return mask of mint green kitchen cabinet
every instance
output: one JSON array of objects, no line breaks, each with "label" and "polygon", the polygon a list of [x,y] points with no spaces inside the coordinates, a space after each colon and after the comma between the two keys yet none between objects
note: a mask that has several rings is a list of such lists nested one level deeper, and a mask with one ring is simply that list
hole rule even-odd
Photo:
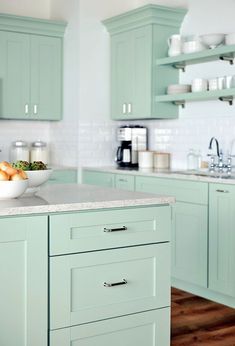
[{"label": "mint green kitchen cabinet", "polygon": [[48,334],[48,301],[47,295],[48,289],[47,250],[48,246],[47,241],[48,237],[47,230],[47,216],[34,216],[32,217],[18,217],[0,218],[0,277],[1,281],[0,288],[0,345],[5,346],[46,346]]},{"label": "mint green kitchen cabinet", "polygon": [[142,7],[103,21],[111,36],[111,118],[115,120],[147,119],[154,118],[176,118],[179,114],[176,106],[169,104],[156,104],[155,99],[155,95],[164,93],[169,83],[178,83],[178,71],[171,66],[156,66],[156,59],[166,57],[168,48],[167,39],[172,35],[179,31],[180,26],[186,11],[182,9],[176,9],[155,5],[147,5]]},{"label": "mint green kitchen cabinet", "polygon": [[[1,56],[0,79],[0,97],[1,101],[0,114],[0,118],[5,119],[40,120],[60,120],[62,116],[62,57],[63,51],[62,40],[65,24],[60,22],[7,15],[0,15],[0,44]],[[24,29],[22,33],[22,26]]]},{"label": "mint green kitchen cabinet", "polygon": [[96,322],[95,323],[83,325],[52,331],[50,335],[50,346],[71,346],[69,345],[78,346],[96,346],[100,345],[105,346],[133,346],[161,346],[170,345],[170,335],[164,332],[166,328],[170,323],[170,309],[168,308],[158,310],[150,311],[108,320]]},{"label": "mint green kitchen cabinet", "polygon": [[129,190],[130,191],[135,191],[135,177],[131,175],[117,174],[115,176],[115,187],[119,189]]},{"label": "mint green kitchen cabinet", "polygon": [[[210,184],[209,222],[209,288],[215,291],[229,296],[235,298],[235,222],[235,185]],[[234,308],[235,306],[235,299],[234,301]]]},{"label": "mint green kitchen cabinet", "polygon": [[180,280],[203,287],[207,288],[207,257],[208,251],[207,212],[207,205],[199,205],[188,203],[177,202],[172,208],[173,212],[172,237],[172,251],[171,255],[172,257],[172,276]]},{"label": "mint green kitchen cabinet", "polygon": [[83,170],[82,176],[82,180],[84,184],[96,185],[104,187],[115,187],[115,174],[103,172],[99,172],[86,170]]},{"label": "mint green kitchen cabinet", "polygon": [[62,184],[73,183],[77,183],[77,169],[54,169],[47,183],[48,184]]},{"label": "mint green kitchen cabinet", "polygon": [[172,240],[171,244],[172,252],[172,261],[171,265],[172,271],[172,277],[202,287],[207,287],[207,268],[208,226],[207,208],[208,198],[208,184],[206,183],[188,181],[171,179],[144,177],[136,177],[136,190],[139,191],[167,195],[171,195],[175,196],[177,203],[172,206]]}]

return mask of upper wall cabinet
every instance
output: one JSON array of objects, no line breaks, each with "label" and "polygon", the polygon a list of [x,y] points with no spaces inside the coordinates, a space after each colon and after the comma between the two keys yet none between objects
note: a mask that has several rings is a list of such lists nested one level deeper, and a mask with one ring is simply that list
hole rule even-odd
[{"label": "upper wall cabinet", "polygon": [[0,118],[7,119],[38,120],[60,120],[62,117],[62,86],[63,36],[65,28],[65,23],[61,22],[6,15],[0,14],[0,49],[1,53],[0,76]]},{"label": "upper wall cabinet", "polygon": [[169,83],[178,83],[178,72],[170,66],[156,66],[156,59],[166,57],[168,49],[167,40],[171,35],[178,32],[183,18],[186,12],[185,10],[166,7],[155,5],[147,5],[145,6],[118,16],[108,19],[103,22],[107,28],[111,36],[111,116],[113,120],[164,118],[176,118],[178,115],[178,109],[171,104],[156,104],[155,99],[155,95],[164,93]]}]

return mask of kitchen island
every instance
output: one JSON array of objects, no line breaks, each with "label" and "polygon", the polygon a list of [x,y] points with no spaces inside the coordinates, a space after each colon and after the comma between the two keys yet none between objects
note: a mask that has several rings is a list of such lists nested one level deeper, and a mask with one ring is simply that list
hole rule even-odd
[{"label": "kitchen island", "polygon": [[0,290],[0,345],[9,346],[34,346],[105,345],[120,345],[120,339],[125,340],[125,345],[134,346],[170,345],[170,244],[171,208],[174,198],[84,185],[69,184],[48,186],[43,188],[34,196],[5,201],[0,201],[0,259],[2,264],[0,268],[1,285]]}]

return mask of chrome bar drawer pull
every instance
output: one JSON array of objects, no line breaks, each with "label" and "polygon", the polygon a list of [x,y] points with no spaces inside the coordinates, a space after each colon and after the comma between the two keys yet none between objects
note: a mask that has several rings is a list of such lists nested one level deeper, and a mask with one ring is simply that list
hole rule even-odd
[{"label": "chrome bar drawer pull", "polygon": [[127,105],[125,102],[122,107],[123,114],[126,114],[127,112]]},{"label": "chrome bar drawer pull", "polygon": [[28,115],[29,113],[29,105],[27,104],[25,104],[25,114]]},{"label": "chrome bar drawer pull", "polygon": [[104,228],[104,232],[108,233],[111,232],[126,231],[127,229],[127,227],[125,226],[118,228]]},{"label": "chrome bar drawer pull", "polygon": [[38,106],[35,104],[33,108],[33,111],[35,115],[38,113]]},{"label": "chrome bar drawer pull", "polygon": [[223,193],[229,193],[229,191],[227,190],[223,190],[220,189],[216,190],[216,192]]},{"label": "chrome bar drawer pull", "polygon": [[111,287],[123,285],[126,285],[127,284],[127,280],[123,279],[122,280],[121,282],[111,283],[104,282],[103,285],[105,287],[109,287],[107,288]]}]

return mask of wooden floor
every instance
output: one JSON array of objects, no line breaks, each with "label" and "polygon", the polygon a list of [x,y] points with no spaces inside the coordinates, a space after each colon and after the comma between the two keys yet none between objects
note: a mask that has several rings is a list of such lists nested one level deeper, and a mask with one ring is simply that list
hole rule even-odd
[{"label": "wooden floor", "polygon": [[227,307],[204,299],[182,291],[174,289],[172,289],[172,335],[171,346],[235,346],[235,310]]}]

